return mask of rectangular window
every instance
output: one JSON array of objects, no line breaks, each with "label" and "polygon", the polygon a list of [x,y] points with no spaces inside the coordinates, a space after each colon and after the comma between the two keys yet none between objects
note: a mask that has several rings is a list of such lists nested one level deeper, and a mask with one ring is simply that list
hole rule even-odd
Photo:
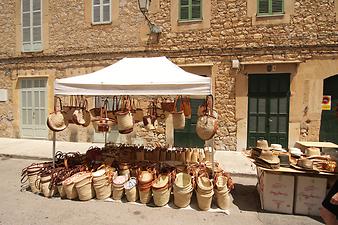
[{"label": "rectangular window", "polygon": [[92,12],[92,23],[95,24],[99,24],[110,23],[111,21],[111,0],[93,0],[93,2],[92,7],[93,5]]},{"label": "rectangular window", "polygon": [[22,24],[22,51],[24,52],[28,52],[41,51],[42,49],[42,1],[40,0],[22,0],[22,6],[21,4],[22,12],[21,10]]},{"label": "rectangular window", "polygon": [[203,0],[180,0],[180,6],[179,4],[180,14],[180,20],[201,20],[202,18],[201,11],[202,13],[202,5],[201,1]]},{"label": "rectangular window", "polygon": [[258,9],[257,15],[277,15],[284,14],[284,0],[258,0],[258,5],[257,9]]}]

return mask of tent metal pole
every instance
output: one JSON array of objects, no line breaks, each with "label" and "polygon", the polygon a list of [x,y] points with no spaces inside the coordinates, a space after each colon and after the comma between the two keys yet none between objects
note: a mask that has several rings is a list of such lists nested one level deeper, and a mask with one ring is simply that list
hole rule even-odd
[{"label": "tent metal pole", "polygon": [[56,133],[57,132],[53,131],[53,156],[52,154],[53,162],[53,168],[55,168],[55,158],[56,144]]},{"label": "tent metal pole", "polygon": [[214,136],[212,139],[212,178],[214,178]]}]

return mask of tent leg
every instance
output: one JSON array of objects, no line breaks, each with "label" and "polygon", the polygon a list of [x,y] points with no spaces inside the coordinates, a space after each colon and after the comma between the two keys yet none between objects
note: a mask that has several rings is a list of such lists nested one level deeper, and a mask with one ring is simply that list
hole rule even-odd
[{"label": "tent leg", "polygon": [[52,154],[53,162],[53,168],[55,168],[55,158],[56,144],[56,132],[53,131],[53,154],[52,152],[53,156]]},{"label": "tent leg", "polygon": [[107,142],[107,132],[104,132],[105,139],[105,143],[104,146],[106,146]]},{"label": "tent leg", "polygon": [[214,162],[214,138],[212,138],[212,147],[211,145],[212,151],[212,178],[214,178],[214,165],[215,167]]}]

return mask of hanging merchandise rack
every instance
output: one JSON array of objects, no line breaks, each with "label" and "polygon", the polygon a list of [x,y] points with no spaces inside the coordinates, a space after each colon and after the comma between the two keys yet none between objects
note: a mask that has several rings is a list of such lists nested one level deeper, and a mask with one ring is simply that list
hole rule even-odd
[{"label": "hanging merchandise rack", "polygon": [[[212,81],[210,77],[196,75],[185,71],[169,60],[165,57],[153,57],[149,58],[124,58],[113,64],[100,70],[88,74],[55,80],[54,91],[55,96],[106,96],[175,96],[179,95],[190,96],[206,96],[212,94]],[[53,130],[53,165],[55,165],[56,134]],[[214,146],[212,140],[212,166],[214,169]],[[107,140],[107,133],[105,130],[105,144]],[[168,143],[170,147],[174,143]],[[110,121],[101,121],[107,123]]]}]

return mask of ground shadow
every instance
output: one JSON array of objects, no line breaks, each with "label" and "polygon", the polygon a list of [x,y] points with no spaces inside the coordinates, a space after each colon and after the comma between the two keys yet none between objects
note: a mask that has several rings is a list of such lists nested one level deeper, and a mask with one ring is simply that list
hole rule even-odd
[{"label": "ground shadow", "polygon": [[259,196],[255,185],[245,185],[236,183],[235,186],[234,190],[231,192],[233,197],[233,204],[235,204],[240,210],[247,211],[261,211],[261,208]]}]

